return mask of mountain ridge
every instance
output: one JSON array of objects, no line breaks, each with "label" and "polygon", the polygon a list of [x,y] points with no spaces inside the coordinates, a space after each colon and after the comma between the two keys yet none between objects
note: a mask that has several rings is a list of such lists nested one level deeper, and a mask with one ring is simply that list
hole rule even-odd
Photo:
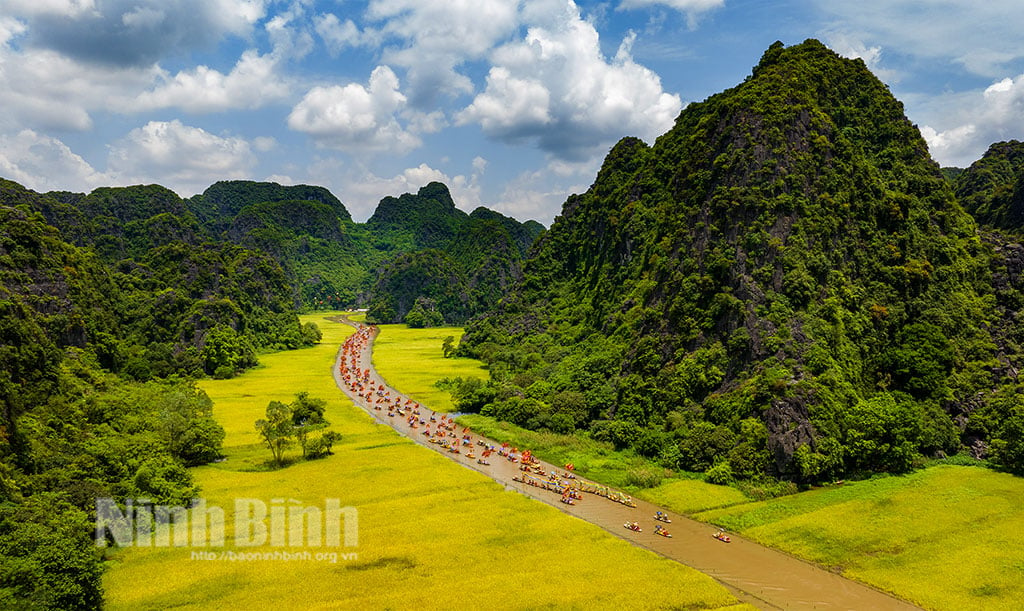
[{"label": "mountain ridge", "polygon": [[[960,444],[949,408],[981,388],[963,379],[985,377],[992,342],[976,322],[992,316],[985,298],[988,272],[974,222],[963,210],[902,106],[860,60],[845,60],[815,40],[788,47],[773,43],[743,83],[682,110],[673,127],[650,146],[630,137],[613,146],[590,190],[570,198],[525,265],[524,280],[495,312],[468,325],[463,352],[477,354],[510,376],[496,382],[498,399],[483,412],[535,428],[586,429],[593,435],[661,458],[667,467],[753,477],[766,473],[798,480],[877,470],[906,470],[923,455],[956,452]],[[562,418],[557,399],[560,392],[581,393],[585,406]],[[542,378],[551,380],[551,391],[538,395],[530,386]],[[538,365],[523,367],[521,353],[536,353]],[[889,431],[869,426],[869,421],[888,422]]]}]

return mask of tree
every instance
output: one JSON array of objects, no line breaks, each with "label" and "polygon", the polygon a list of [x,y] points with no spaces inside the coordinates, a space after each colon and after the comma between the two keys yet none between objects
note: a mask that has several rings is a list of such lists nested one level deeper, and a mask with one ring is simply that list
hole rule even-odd
[{"label": "tree", "polygon": [[205,371],[217,378],[229,378],[242,369],[256,364],[256,357],[253,348],[249,342],[232,328],[224,325],[218,325],[209,331],[206,336],[200,353]]},{"label": "tree", "polygon": [[278,401],[271,401],[268,405],[266,411],[266,419],[257,420],[255,424],[256,428],[272,453],[275,462],[279,467],[284,464],[283,456],[285,448],[291,443],[291,439],[295,434],[291,408],[287,405]]},{"label": "tree", "polygon": [[187,467],[209,463],[219,458],[225,433],[223,429],[212,416],[212,402],[206,394],[191,382],[185,385],[152,387],[152,391],[158,393],[153,400],[159,415],[162,432],[166,438],[169,452],[181,460]]},{"label": "tree", "polygon": [[1000,432],[993,440],[992,445],[993,457],[998,464],[1008,471],[1017,475],[1024,475],[1024,406],[1014,405],[1008,416],[1003,422]]},{"label": "tree", "polygon": [[334,443],[341,440],[341,434],[334,431],[328,430],[318,437],[309,442],[307,459],[314,459],[323,457],[332,454],[332,448]]},{"label": "tree", "polygon": [[404,321],[409,327],[416,328],[435,327],[442,326],[445,322],[442,314],[438,309],[436,301],[432,299],[424,297],[417,297],[412,308],[405,316]]},{"label": "tree", "polygon": [[302,344],[311,346],[320,342],[322,338],[322,332],[314,322],[306,322],[301,327]]},{"label": "tree", "polygon": [[454,357],[456,349],[454,342],[454,336],[446,336],[443,341],[442,348],[444,358],[450,358]]},{"label": "tree", "polygon": [[309,434],[315,431],[325,429],[330,423],[324,419],[323,414],[326,407],[326,400],[315,398],[311,398],[306,390],[296,394],[296,399],[290,406],[292,423],[295,436],[302,450],[304,459],[310,457],[307,451],[309,443]]},{"label": "tree", "polygon": [[71,505],[57,493],[45,492],[33,496],[21,504],[7,503],[0,504],[0,607],[11,609],[102,609],[102,593],[101,570],[96,547],[88,536],[91,524],[87,512]]}]

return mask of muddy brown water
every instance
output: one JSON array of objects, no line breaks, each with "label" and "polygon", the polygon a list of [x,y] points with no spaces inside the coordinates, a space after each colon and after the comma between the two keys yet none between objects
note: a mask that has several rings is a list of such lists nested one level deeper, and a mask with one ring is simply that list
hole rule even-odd
[{"label": "muddy brown water", "polygon": [[[764,609],[881,610],[912,610],[918,607],[779,551],[762,546],[731,533],[731,543],[724,543],[712,537],[715,527],[634,498],[635,508],[587,492],[575,505],[562,504],[560,494],[513,480],[522,477],[519,463],[509,461],[495,453],[489,457],[490,465],[482,465],[464,455],[449,452],[422,435],[423,425],[412,429],[402,416],[387,417],[387,410],[375,411],[367,401],[347,387],[340,372],[342,350],[339,351],[334,367],[334,376],[338,386],[353,402],[380,423],[387,425],[421,445],[443,454],[458,463],[487,475],[511,490],[549,504],[567,513],[601,527],[619,537],[700,571],[716,579],[743,601]],[[384,381],[372,366],[373,334],[360,352],[358,368],[370,370],[370,378],[376,385],[385,385],[391,397],[407,398]],[[669,516],[671,524],[663,524],[673,536],[669,539],[654,533],[656,511],[661,511]],[[473,452],[479,456],[478,439],[489,445],[501,446],[498,442],[473,434]],[[541,461],[541,468],[548,472],[565,473],[562,469]],[[642,532],[626,530],[624,523],[639,522]],[[334,320],[359,328],[365,326],[342,317]],[[429,421],[429,409],[423,407],[420,414]],[[462,438],[460,426],[455,432]]]}]

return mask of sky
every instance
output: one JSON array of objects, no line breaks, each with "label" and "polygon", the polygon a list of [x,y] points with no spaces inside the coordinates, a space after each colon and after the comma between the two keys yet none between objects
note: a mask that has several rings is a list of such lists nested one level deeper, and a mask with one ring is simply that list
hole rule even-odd
[{"label": "sky", "polygon": [[587,190],[610,147],[625,135],[651,142],[670,128],[683,107],[740,83],[774,40],[790,45],[815,37],[843,56],[861,58],[890,89],[925,137],[937,163],[967,167],[994,142],[1024,137],[1024,2],[1017,0],[609,0],[0,0],[0,176],[40,192],[157,183],[189,198],[219,180],[242,179],[325,186],[344,202],[356,221],[366,221],[382,197],[413,192],[432,180],[447,183],[458,207],[470,212],[480,204],[517,218],[550,224],[569,195]]}]

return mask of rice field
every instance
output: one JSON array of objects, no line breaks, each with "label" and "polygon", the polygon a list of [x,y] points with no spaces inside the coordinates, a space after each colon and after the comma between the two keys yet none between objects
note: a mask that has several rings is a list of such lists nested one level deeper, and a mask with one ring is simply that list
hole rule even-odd
[{"label": "rice field", "polygon": [[700,513],[696,518],[721,524],[755,540],[835,569],[844,575],[890,591],[930,609],[967,610],[1020,609],[1024,594],[1024,481],[1017,477],[977,467],[939,465],[904,476],[884,477],[805,492],[797,495]]},{"label": "rice field", "polygon": [[445,337],[452,336],[456,346],[462,336],[464,329],[457,327],[411,329],[405,324],[379,325],[381,332],[374,344],[373,363],[375,368],[388,383],[414,399],[436,411],[451,412],[455,409],[448,392],[433,386],[435,382],[444,378],[467,377],[488,378],[488,374],[481,361],[465,358],[444,358],[442,348]]},{"label": "rice field", "polygon": [[[932,609],[951,610],[1020,609],[1024,594],[1024,479],[978,467],[939,465],[904,476],[883,477],[819,489],[760,502],[752,502],[735,488],[711,485],[696,479],[667,478],[656,487],[636,490],[634,495],[711,523],[718,524],[768,546],[778,548]],[[578,470],[591,478],[616,487],[625,487],[630,468],[648,468],[629,453],[616,452],[607,445],[575,437],[530,431],[478,415],[464,415],[458,421],[490,437],[533,449],[540,456],[555,463],[574,462]],[[427,373],[402,370],[388,380],[401,390],[416,377]],[[405,342],[421,330],[405,330]]]},{"label": "rice field", "polygon": [[[350,328],[326,321],[321,313],[302,318],[317,322],[325,334],[323,342],[314,348],[261,356],[262,367],[231,380],[205,380],[202,385],[215,402],[215,415],[226,429],[226,461],[192,470],[208,505],[224,508],[227,520],[225,548],[128,547],[114,552],[104,579],[108,609],[184,608],[189,609],[259,608],[347,609],[422,608],[625,608],[750,609],[711,578],[628,543],[592,525],[505,489],[482,474],[466,469],[380,425],[348,401],[335,386],[330,370],[337,350]],[[358,545],[340,548],[336,561],[302,557],[233,561],[220,551],[316,553],[326,548],[234,547],[240,536],[231,526],[238,497],[321,508],[329,498],[358,511]],[[328,400],[326,417],[343,437],[331,457],[270,471],[266,465],[271,453],[258,443],[253,426],[270,400],[290,401],[299,390]]]}]

